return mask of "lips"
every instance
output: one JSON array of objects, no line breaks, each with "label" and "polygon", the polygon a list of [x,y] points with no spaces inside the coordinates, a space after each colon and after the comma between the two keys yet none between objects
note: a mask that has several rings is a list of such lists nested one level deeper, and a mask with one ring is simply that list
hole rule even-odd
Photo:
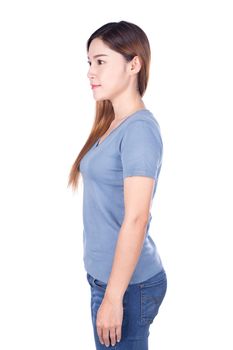
[{"label": "lips", "polygon": [[102,85],[92,84],[91,85],[92,90],[93,89],[100,86]]}]

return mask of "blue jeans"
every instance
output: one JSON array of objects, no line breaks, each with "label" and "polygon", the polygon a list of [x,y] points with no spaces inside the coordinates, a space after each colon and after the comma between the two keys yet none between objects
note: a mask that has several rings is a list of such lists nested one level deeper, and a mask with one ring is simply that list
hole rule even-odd
[{"label": "blue jeans", "polygon": [[100,343],[96,327],[96,318],[98,309],[103,299],[107,284],[94,278],[89,274],[87,272],[87,279],[91,289],[91,313],[96,350],[110,349],[125,350],[148,350],[148,346],[149,328],[158,312],[167,290],[167,277],[164,269],[145,281],[135,284],[128,285],[123,298],[123,318],[121,332],[121,340],[112,347],[110,337],[109,340],[110,346],[108,347]]}]

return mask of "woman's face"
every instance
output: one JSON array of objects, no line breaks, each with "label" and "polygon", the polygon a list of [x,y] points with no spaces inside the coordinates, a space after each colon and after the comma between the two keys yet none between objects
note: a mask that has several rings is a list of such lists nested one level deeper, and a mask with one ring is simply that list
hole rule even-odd
[{"label": "woman's face", "polygon": [[92,41],[89,47],[88,56],[88,61],[90,66],[88,72],[87,76],[92,86],[94,99],[99,101],[102,100],[109,100],[113,102],[114,99],[124,93],[128,89],[132,86],[132,81],[134,77],[130,68],[130,62],[126,62],[126,61],[122,55],[115,51],[110,49],[101,39],[95,37]]}]

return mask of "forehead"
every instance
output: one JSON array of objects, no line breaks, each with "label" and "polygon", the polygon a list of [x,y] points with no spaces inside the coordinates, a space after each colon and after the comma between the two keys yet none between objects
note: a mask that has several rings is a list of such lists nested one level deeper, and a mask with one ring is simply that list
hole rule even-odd
[{"label": "forehead", "polygon": [[88,54],[88,58],[93,58],[103,56],[101,55],[108,56],[112,56],[117,54],[118,53],[114,51],[109,48],[101,39],[97,38],[96,38],[92,40],[87,53]]}]

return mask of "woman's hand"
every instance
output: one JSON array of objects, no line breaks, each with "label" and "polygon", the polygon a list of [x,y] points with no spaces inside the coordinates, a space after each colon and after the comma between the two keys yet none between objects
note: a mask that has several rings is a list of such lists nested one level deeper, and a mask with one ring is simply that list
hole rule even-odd
[{"label": "woman's hand", "polygon": [[123,308],[122,301],[112,301],[109,297],[105,295],[99,308],[97,313],[96,324],[98,336],[101,343],[107,345],[105,346],[110,346],[110,338],[111,340],[111,344],[113,347],[116,343],[116,341],[120,342],[121,336],[121,331],[123,316]]}]

